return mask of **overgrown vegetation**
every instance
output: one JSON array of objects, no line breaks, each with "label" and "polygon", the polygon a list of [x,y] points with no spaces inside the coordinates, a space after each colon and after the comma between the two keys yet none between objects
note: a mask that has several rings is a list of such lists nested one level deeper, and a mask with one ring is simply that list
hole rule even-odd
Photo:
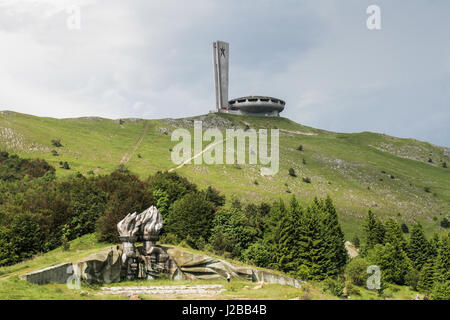
[{"label": "overgrown vegetation", "polygon": [[[83,235],[95,232],[98,240],[110,243],[119,242],[116,225],[127,213],[144,210],[151,205],[156,205],[163,215],[164,220],[161,241],[193,248],[217,254],[261,267],[275,269],[304,280],[323,281],[323,291],[338,297],[360,294],[368,276],[367,267],[371,265],[379,266],[382,272],[382,285],[377,294],[386,295],[391,287],[397,285],[407,285],[428,295],[433,299],[450,299],[450,244],[448,234],[437,235],[427,240],[421,225],[417,223],[412,226],[411,232],[405,222],[401,225],[394,219],[379,220],[371,210],[365,219],[362,241],[354,235],[354,244],[360,248],[360,256],[349,261],[344,244],[344,236],[335,206],[331,198],[315,199],[310,203],[302,204],[293,195],[288,204],[281,200],[271,203],[243,203],[236,198],[227,199],[211,186],[201,191],[198,186],[176,173],[158,172],[143,181],[124,166],[107,175],[88,175],[74,174],[63,179],[56,179],[53,167],[41,160],[27,160],[2,152],[0,160],[0,266],[11,265],[29,258],[38,253],[45,252],[61,246],[64,251],[70,250],[70,241]],[[442,225],[448,222],[444,216]],[[404,238],[409,231],[410,238]]]},{"label": "overgrown vegetation", "polygon": [[347,266],[346,272],[348,276],[355,285],[360,285],[370,276],[362,271],[369,265],[375,265],[381,268],[381,291],[390,284],[409,285],[412,289],[417,290],[434,299],[450,300],[450,241],[448,233],[440,236],[436,235],[431,239],[426,238],[421,224],[415,223],[412,228],[409,240],[404,237],[404,229],[393,218],[382,222],[370,210],[364,223],[365,242],[361,249],[361,256],[352,260]]}]

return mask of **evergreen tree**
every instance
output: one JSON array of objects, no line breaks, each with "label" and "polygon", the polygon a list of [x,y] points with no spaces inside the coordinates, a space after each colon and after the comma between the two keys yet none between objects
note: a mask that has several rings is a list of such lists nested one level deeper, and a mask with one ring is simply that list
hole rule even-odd
[{"label": "evergreen tree", "polygon": [[371,249],[377,244],[382,244],[384,240],[384,234],[385,232],[383,224],[378,220],[375,217],[372,211],[368,210],[368,215],[365,220],[364,228],[366,239],[366,245],[367,249]]},{"label": "evergreen tree", "polygon": [[402,232],[406,234],[409,233],[409,229],[407,225],[404,223],[402,223],[401,226]]},{"label": "evergreen tree", "polygon": [[422,227],[419,223],[414,224],[411,232],[411,236],[408,248],[408,254],[410,258],[415,269],[419,271],[421,270],[423,265],[429,260],[430,256],[430,245],[425,236]]},{"label": "evergreen tree", "polygon": [[345,246],[345,242],[344,235],[339,223],[337,213],[331,198],[327,195],[327,199],[317,202],[319,208],[322,209],[324,238],[327,248],[327,250],[331,264],[327,274],[331,276],[339,274],[345,266],[348,260],[348,255]]},{"label": "evergreen tree", "polygon": [[278,262],[280,259],[280,254],[279,245],[283,227],[287,214],[287,210],[283,201],[280,199],[279,201],[274,203],[271,208],[267,218],[267,231],[264,235],[264,239],[268,246],[268,250],[271,254],[272,259],[269,267],[272,267],[276,269],[279,267]]},{"label": "evergreen tree", "polygon": [[386,221],[385,225],[385,229],[386,231],[384,237],[384,243],[389,243],[393,244],[398,245],[400,246],[402,250],[406,252],[407,248],[407,243],[403,235],[400,225],[394,220],[390,218]]},{"label": "evergreen tree", "polygon": [[361,247],[360,246],[360,240],[358,236],[356,235],[355,235],[352,241],[352,244],[357,248]]},{"label": "evergreen tree", "polygon": [[437,250],[437,256],[435,264],[435,277],[438,282],[450,281],[450,239],[449,234],[443,235],[438,243]]},{"label": "evergreen tree", "polygon": [[377,244],[373,249],[369,251],[368,260],[375,265],[379,266],[381,270],[383,275],[383,279],[387,282],[395,283],[401,285],[405,284],[405,277],[409,269],[411,269],[411,263],[406,254],[397,243],[392,244],[388,243],[385,245]]},{"label": "evergreen tree", "polygon": [[208,239],[211,233],[215,211],[214,204],[207,200],[205,194],[192,192],[187,194],[183,198],[176,201],[173,204],[170,208],[166,224],[167,231],[174,234],[181,239],[185,239],[189,236],[194,242],[193,244],[195,248],[195,242],[201,237],[204,239]]},{"label": "evergreen tree", "polygon": [[419,280],[417,286],[418,290],[422,292],[430,293],[432,290],[434,283],[435,278],[434,277],[434,271],[433,264],[429,263],[425,263],[422,268],[419,275]]},{"label": "evergreen tree", "polygon": [[332,261],[328,252],[328,247],[322,222],[323,217],[319,214],[320,210],[314,202],[305,211],[300,222],[298,233],[297,250],[298,250],[297,254],[302,264],[299,269],[299,273],[303,273],[303,270],[307,270],[310,279],[321,280],[327,277],[329,270],[332,270]]},{"label": "evergreen tree", "polygon": [[299,268],[303,261],[300,256],[299,246],[298,242],[301,237],[302,228],[303,210],[296,200],[295,196],[293,196],[290,202],[290,206],[281,220],[280,227],[281,230],[278,245],[278,249],[279,257],[277,263],[280,270],[296,275]]}]

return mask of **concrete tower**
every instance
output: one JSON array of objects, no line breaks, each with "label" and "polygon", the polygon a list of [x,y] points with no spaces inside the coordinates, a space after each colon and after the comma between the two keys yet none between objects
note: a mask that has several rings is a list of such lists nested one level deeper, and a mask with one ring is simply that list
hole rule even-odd
[{"label": "concrete tower", "polygon": [[217,111],[227,110],[229,106],[228,97],[228,91],[229,59],[229,44],[225,42],[221,41],[217,41],[213,43],[213,58],[214,70],[215,84],[216,106]]}]

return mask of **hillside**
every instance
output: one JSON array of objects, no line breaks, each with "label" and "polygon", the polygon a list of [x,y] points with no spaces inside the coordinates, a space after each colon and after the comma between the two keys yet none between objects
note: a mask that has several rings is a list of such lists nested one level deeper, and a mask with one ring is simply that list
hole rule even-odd
[{"label": "hillside", "polygon": [[[0,267],[0,300],[22,300],[108,300],[112,299],[129,300],[130,295],[114,295],[108,294],[101,290],[102,285],[88,284],[82,281],[80,289],[71,289],[65,284],[53,284],[39,285],[30,283],[24,280],[19,280],[19,275],[62,263],[73,261],[108,248],[112,244],[98,243],[94,234],[88,234],[70,242],[70,250],[64,251],[61,247],[46,253],[38,255],[32,259],[7,267]],[[190,285],[194,286],[203,285],[221,285],[226,290],[219,294],[210,295],[188,294],[165,294],[139,295],[138,299],[235,299],[239,300],[246,299],[256,300],[261,299],[285,300],[290,299],[324,300],[333,299],[389,299],[412,300],[417,293],[406,287],[391,284],[383,296],[379,296],[376,291],[360,287],[348,298],[338,298],[325,290],[324,283],[318,282],[309,282],[300,288],[276,284],[266,284],[262,285],[248,281],[235,279],[229,284],[223,279],[190,281],[186,280],[177,281],[166,279],[147,280],[125,281],[120,283],[121,287],[161,286]],[[185,248],[180,249],[202,254],[203,252]],[[118,283],[103,285],[109,288],[118,286]],[[240,262],[229,260],[235,263],[241,264]]]},{"label": "hillside", "polygon": [[[450,164],[450,149],[411,139],[402,139],[370,132],[354,133],[335,133],[303,126],[285,118],[266,118],[211,114],[192,118],[151,120],[133,119],[112,120],[94,117],[70,119],[43,118],[3,110],[0,114],[0,149],[28,158],[42,158],[54,165],[58,176],[64,176],[79,172],[86,174],[108,174],[122,162],[133,172],[144,178],[158,170],[168,170],[176,167],[171,160],[170,150],[177,142],[171,142],[171,132],[178,127],[192,130],[194,120],[203,120],[203,129],[215,127],[220,129],[237,128],[280,128],[280,172],[273,177],[260,175],[260,165],[187,165],[175,170],[201,186],[212,185],[229,197],[234,195],[243,200],[269,201],[281,198],[288,199],[293,193],[301,200],[308,201],[315,196],[331,196],[335,202],[347,240],[360,231],[361,220],[370,208],[379,216],[390,216],[408,225],[416,219],[423,224],[428,234],[439,230],[439,221],[450,213],[450,169],[442,167],[443,162]],[[60,161],[69,163],[70,171],[59,167]],[[54,139],[61,141],[62,147],[56,147],[51,144]],[[293,168],[298,177],[291,177],[288,173],[289,168]],[[302,182],[303,177],[310,177],[311,183]],[[303,145],[303,151],[297,150],[299,145]],[[204,149],[209,142],[203,142]],[[52,155],[54,149],[59,155]]]}]

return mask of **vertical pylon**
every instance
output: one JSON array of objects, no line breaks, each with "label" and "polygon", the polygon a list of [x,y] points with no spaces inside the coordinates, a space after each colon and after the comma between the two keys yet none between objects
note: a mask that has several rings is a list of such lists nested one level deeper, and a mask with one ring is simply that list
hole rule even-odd
[{"label": "vertical pylon", "polygon": [[216,106],[217,111],[228,109],[228,84],[229,62],[229,44],[225,42],[221,41],[217,41],[213,43],[213,56],[214,72],[215,84]]}]

